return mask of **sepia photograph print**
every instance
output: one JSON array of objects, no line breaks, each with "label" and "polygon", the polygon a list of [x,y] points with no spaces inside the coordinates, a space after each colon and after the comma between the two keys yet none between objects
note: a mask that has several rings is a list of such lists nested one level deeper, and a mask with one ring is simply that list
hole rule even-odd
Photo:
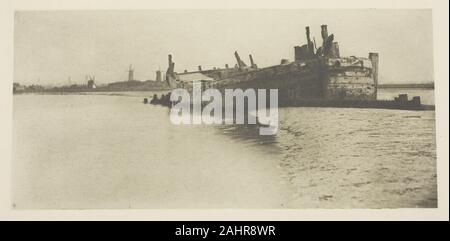
[{"label": "sepia photograph print", "polygon": [[10,209],[17,212],[35,210],[261,210],[437,210],[440,206],[436,108],[441,103],[435,98],[438,81],[449,81],[436,78],[433,12],[432,8],[369,8],[345,9],[323,8],[207,9],[195,8],[115,9],[17,9],[12,13],[13,77],[10,90],[12,102],[10,196]]}]

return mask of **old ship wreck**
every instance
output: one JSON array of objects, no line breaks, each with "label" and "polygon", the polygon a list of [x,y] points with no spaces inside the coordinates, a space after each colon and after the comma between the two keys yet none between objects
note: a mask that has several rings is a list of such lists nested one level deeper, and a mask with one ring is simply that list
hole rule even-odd
[{"label": "old ship wreck", "polygon": [[[311,39],[309,27],[306,27],[306,44],[294,47],[295,59],[292,63],[284,58],[279,65],[261,68],[256,65],[251,54],[249,56],[250,62],[249,66],[242,60],[237,52],[234,53],[237,62],[234,67],[216,68],[204,70],[199,65],[197,71],[179,73],[175,72],[175,65],[170,54],[165,79],[171,88],[183,88],[191,90],[193,81],[200,81],[203,86],[216,88],[223,92],[226,89],[278,89],[278,102],[280,107],[301,106],[332,107],[381,108],[418,110],[431,108],[420,103],[420,97],[415,97],[410,101],[406,95],[401,95],[393,101],[377,100],[378,76],[379,57],[378,53],[369,53],[367,57],[341,57],[339,51],[339,43],[334,41],[334,34],[329,35],[327,25],[321,25],[322,46],[318,46]],[[151,102],[170,106],[170,93],[159,98],[155,97]]]}]

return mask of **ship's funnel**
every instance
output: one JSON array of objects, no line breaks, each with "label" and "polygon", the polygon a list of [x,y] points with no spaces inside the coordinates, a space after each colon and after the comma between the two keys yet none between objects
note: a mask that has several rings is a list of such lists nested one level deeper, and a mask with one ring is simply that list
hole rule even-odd
[{"label": "ship's funnel", "polygon": [[173,62],[172,60],[172,56],[170,53],[168,56],[168,63],[169,69],[171,67]]},{"label": "ship's funnel", "polygon": [[173,74],[174,72],[174,68],[175,64],[172,59],[172,55],[169,55],[168,57],[169,65],[169,69],[170,69],[169,73]]},{"label": "ship's funnel", "polygon": [[306,26],[306,32],[307,42],[310,42],[311,41],[310,36],[310,30],[309,26]]},{"label": "ship's funnel", "polygon": [[176,76],[175,75],[174,68],[175,64],[172,60],[172,56],[170,53],[168,56],[168,69],[167,69],[165,78],[167,83],[168,83],[171,88],[175,86],[176,86],[175,83]]},{"label": "ship's funnel", "polygon": [[322,38],[324,41],[328,38],[328,34],[327,25],[321,25],[321,34]]},{"label": "ship's funnel", "polygon": [[156,71],[156,81],[162,81],[162,74],[160,70]]},{"label": "ship's funnel", "polygon": [[314,56],[315,52],[314,48],[314,44],[311,40],[310,35],[310,30],[309,26],[306,26],[306,33],[307,43],[307,47],[308,57],[310,58]]}]

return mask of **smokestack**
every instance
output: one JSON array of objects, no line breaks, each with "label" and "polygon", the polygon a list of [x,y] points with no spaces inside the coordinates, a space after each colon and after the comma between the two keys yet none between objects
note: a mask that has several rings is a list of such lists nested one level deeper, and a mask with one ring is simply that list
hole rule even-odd
[{"label": "smokestack", "polygon": [[326,41],[327,37],[328,39],[328,34],[327,25],[321,25],[321,33],[323,41]]},{"label": "smokestack", "polygon": [[200,64],[198,67],[199,72],[200,71],[202,71],[202,66]]},{"label": "smokestack", "polygon": [[172,83],[175,77],[174,67],[175,63],[172,60],[172,56],[170,53],[168,56],[168,65],[169,63],[168,69],[167,69],[165,78],[167,82],[168,82],[170,86],[173,86],[173,83]]},{"label": "smokestack", "polygon": [[306,31],[307,43],[309,43],[311,41],[310,36],[310,30],[309,26],[306,27]]},{"label": "smokestack", "polygon": [[168,66],[170,67],[172,64],[172,56],[170,53],[168,56]]},{"label": "smokestack", "polygon": [[308,25],[306,28],[307,47],[307,51],[309,56],[307,57],[312,58],[315,53],[314,44],[311,40],[310,35],[310,29]]},{"label": "smokestack", "polygon": [[161,72],[159,69],[157,72],[156,70],[156,81],[162,81],[162,77]]}]

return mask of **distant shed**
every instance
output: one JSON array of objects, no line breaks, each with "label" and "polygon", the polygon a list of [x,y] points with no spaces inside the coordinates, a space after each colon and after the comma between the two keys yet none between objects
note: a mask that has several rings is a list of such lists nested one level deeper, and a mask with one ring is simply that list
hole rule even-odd
[{"label": "distant shed", "polygon": [[181,88],[192,89],[192,86],[194,82],[198,82],[202,84],[202,90],[213,87],[212,86],[212,82],[213,84],[214,79],[201,73],[197,72],[193,73],[189,73],[177,74],[176,78],[178,83],[178,87]]},{"label": "distant shed", "polygon": [[214,79],[203,74],[198,72],[194,72],[196,73],[192,73],[178,74],[177,76],[178,81],[185,82],[205,81],[213,81]]}]

